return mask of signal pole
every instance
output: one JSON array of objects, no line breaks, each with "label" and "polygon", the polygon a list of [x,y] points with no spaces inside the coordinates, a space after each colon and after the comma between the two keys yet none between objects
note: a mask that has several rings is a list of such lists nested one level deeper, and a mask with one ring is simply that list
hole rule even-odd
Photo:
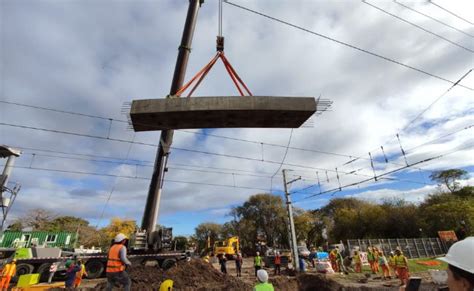
[{"label": "signal pole", "polygon": [[291,246],[293,257],[294,258],[293,265],[296,271],[298,272],[300,271],[299,266],[299,260],[296,234],[294,225],[293,212],[291,198],[287,185],[288,185],[296,181],[301,179],[301,177],[295,179],[288,182],[286,180],[286,171],[284,168],[282,171],[283,176],[284,188],[286,200],[287,208],[289,219],[289,227],[291,236],[290,243],[291,241]]}]

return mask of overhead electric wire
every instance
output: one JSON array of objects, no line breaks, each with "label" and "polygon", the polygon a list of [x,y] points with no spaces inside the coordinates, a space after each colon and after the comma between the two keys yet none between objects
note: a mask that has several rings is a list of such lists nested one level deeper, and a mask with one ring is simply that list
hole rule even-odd
[{"label": "overhead electric wire", "polygon": [[426,17],[443,25],[457,31],[466,35],[470,37],[474,37],[474,35],[472,35],[462,30],[450,25],[431,16],[423,13],[415,9],[397,1],[398,0],[393,0],[395,3],[403,7],[416,13]]},{"label": "overhead electric wire", "polygon": [[421,116],[443,97],[452,89],[462,80],[469,74],[471,73],[473,69],[471,69],[466,73],[454,84],[443,93],[418,114],[409,122],[406,124],[402,130],[402,132],[406,130],[408,128]]},{"label": "overhead electric wire", "polygon": [[456,17],[457,18],[462,20],[472,25],[474,25],[472,22],[460,16],[445,8],[435,3],[431,0],[430,0],[427,2],[433,5],[450,14]]},{"label": "overhead electric wire", "polygon": [[426,29],[421,26],[407,20],[403,18],[385,10],[375,5],[370,3],[365,0],[362,0],[363,3],[368,5],[382,12],[395,18],[411,25],[425,32],[435,36],[456,46],[472,53],[474,53],[474,50],[473,50],[453,41],[444,37],[443,36]]},{"label": "overhead electric wire", "polygon": [[[443,154],[425,159],[396,169],[377,175],[377,178],[379,178],[398,172],[407,168],[413,167],[415,165],[425,163],[454,153],[474,146],[474,144],[469,144],[468,146],[463,148],[454,150]],[[294,201],[294,203],[300,202],[307,199],[329,193],[334,192],[338,192],[342,189],[344,189],[350,187],[355,186],[374,180],[374,178],[369,178],[371,179],[366,179],[356,182],[345,185],[328,190],[323,191],[319,193],[315,193],[298,200]]]},{"label": "overhead electric wire", "polygon": [[[150,178],[138,176],[138,177],[133,176],[119,175],[101,173],[66,170],[35,167],[26,167],[16,165],[12,167],[15,168],[33,170],[37,170],[55,172],[85,175],[110,177],[145,180],[150,180]],[[191,184],[209,186],[223,187],[232,188],[246,189],[255,190],[265,191],[268,189],[256,188],[257,187],[238,186],[223,184],[208,183],[202,182],[186,181],[180,180],[166,179],[163,181],[174,183]]]},{"label": "overhead electric wire", "polygon": [[[277,18],[263,13],[226,0],[224,3],[226,3],[230,5],[269,19],[306,32],[326,39],[359,51],[385,60],[398,65],[405,67],[432,77],[449,83],[454,84],[455,82],[450,80],[421,69],[411,66],[396,60],[379,54],[356,46],[348,43],[311,30],[297,25]],[[473,88],[460,84],[458,86],[465,88],[474,92],[474,88]]]}]

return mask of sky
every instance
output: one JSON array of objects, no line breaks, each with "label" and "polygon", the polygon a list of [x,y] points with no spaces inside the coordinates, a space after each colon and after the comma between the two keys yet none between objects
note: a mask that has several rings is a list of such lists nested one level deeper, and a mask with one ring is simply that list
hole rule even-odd
[{"label": "sky", "polygon": [[[159,223],[174,228],[174,235],[191,235],[199,222],[228,222],[230,210],[258,192],[283,196],[282,169],[287,170],[288,180],[297,180],[289,186],[295,208],[318,209],[336,197],[356,197],[376,202],[399,197],[416,204],[439,188],[429,177],[432,171],[459,167],[469,172],[462,185],[474,185],[474,73],[470,73],[455,86],[453,84],[473,68],[474,32],[474,1],[397,1],[413,10],[391,1],[252,1],[234,0],[229,2],[271,16],[272,20],[228,3],[223,4],[223,29],[226,56],[255,96],[295,96],[320,97],[333,102],[330,109],[315,116],[303,127],[295,129],[224,129],[176,130],[160,206]],[[130,101],[138,99],[164,98],[169,91],[189,1],[144,0],[58,1],[1,0],[0,5],[0,143],[23,150],[16,162],[8,185],[19,183],[22,187],[11,209],[9,222],[36,208],[47,209],[58,215],[72,215],[85,218],[94,226],[106,226],[113,216],[141,221],[160,132],[134,132],[126,122]],[[218,31],[218,1],[208,0],[200,8],[186,75],[187,81],[215,55],[215,38]],[[235,96],[239,95],[221,63],[217,63],[192,96]],[[276,18],[303,28],[307,31],[278,22]],[[38,107],[70,112],[75,114],[42,109]]]}]

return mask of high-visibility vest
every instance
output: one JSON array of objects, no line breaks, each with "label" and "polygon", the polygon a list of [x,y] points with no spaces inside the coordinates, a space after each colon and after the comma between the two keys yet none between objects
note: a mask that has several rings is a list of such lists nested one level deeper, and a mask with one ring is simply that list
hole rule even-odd
[{"label": "high-visibility vest", "polygon": [[260,256],[256,256],[254,259],[254,266],[261,266],[261,258]]},{"label": "high-visibility vest", "polygon": [[8,276],[12,277],[15,276],[16,272],[16,264],[10,263],[4,267],[2,274],[4,276]]},{"label": "high-visibility vest", "polygon": [[405,261],[405,256],[403,255],[398,255],[396,256],[395,257],[395,263],[396,267],[401,267],[401,268],[405,267],[406,269],[407,265]]},{"label": "high-visibility vest", "polygon": [[396,266],[395,256],[389,256],[389,265],[392,266]]},{"label": "high-visibility vest", "polygon": [[255,285],[254,290],[257,291],[274,291],[274,288],[272,284],[270,283],[259,283]]},{"label": "high-visibility vest", "polygon": [[121,244],[114,244],[110,249],[108,255],[106,272],[108,273],[121,272],[125,270],[125,264],[121,261],[120,256],[120,251],[122,247],[125,247]]},{"label": "high-visibility vest", "polygon": [[359,254],[355,254],[353,258],[355,263],[360,263],[361,261],[361,259]]}]

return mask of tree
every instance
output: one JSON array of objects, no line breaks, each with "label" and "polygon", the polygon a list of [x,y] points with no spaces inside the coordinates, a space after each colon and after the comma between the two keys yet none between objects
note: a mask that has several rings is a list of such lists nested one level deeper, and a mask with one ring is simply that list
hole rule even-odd
[{"label": "tree", "polygon": [[259,239],[264,239],[267,245],[271,247],[277,245],[288,245],[287,217],[285,208],[281,197],[269,194],[257,194],[250,197],[242,206],[234,207],[230,213],[235,217],[233,219],[246,227],[238,226],[239,236],[243,233],[247,235],[241,239],[245,245],[254,246]]},{"label": "tree", "polygon": [[105,240],[106,238],[109,243],[118,233],[122,233],[129,237],[136,231],[137,227],[136,222],[133,220],[129,220],[123,219],[116,217],[117,218],[112,218],[109,225],[102,229],[101,228],[101,232],[105,235]]},{"label": "tree", "polygon": [[210,247],[212,248],[212,243],[220,239],[221,237],[220,235],[222,231],[222,225],[215,223],[210,222],[206,222],[198,225],[195,229],[195,235],[198,245],[199,249],[202,250],[207,248],[208,237],[209,237],[211,245]]},{"label": "tree", "polygon": [[173,240],[173,244],[176,250],[178,250],[183,251],[187,249],[188,245],[188,239],[184,236],[175,236]]},{"label": "tree", "polygon": [[56,215],[49,211],[44,209],[34,209],[32,210],[31,210],[21,218],[22,225],[25,227],[31,227],[33,230],[38,231],[47,231],[49,227],[50,222],[56,217]]},{"label": "tree", "polygon": [[21,221],[20,220],[16,220],[18,221],[15,221],[7,227],[8,230],[13,231],[22,231],[23,227],[23,225]]},{"label": "tree", "polygon": [[467,171],[460,169],[450,169],[446,170],[440,171],[435,171],[429,176],[432,180],[445,185],[451,193],[452,193],[459,189],[460,185],[460,183],[456,180],[465,179],[467,176]]}]

